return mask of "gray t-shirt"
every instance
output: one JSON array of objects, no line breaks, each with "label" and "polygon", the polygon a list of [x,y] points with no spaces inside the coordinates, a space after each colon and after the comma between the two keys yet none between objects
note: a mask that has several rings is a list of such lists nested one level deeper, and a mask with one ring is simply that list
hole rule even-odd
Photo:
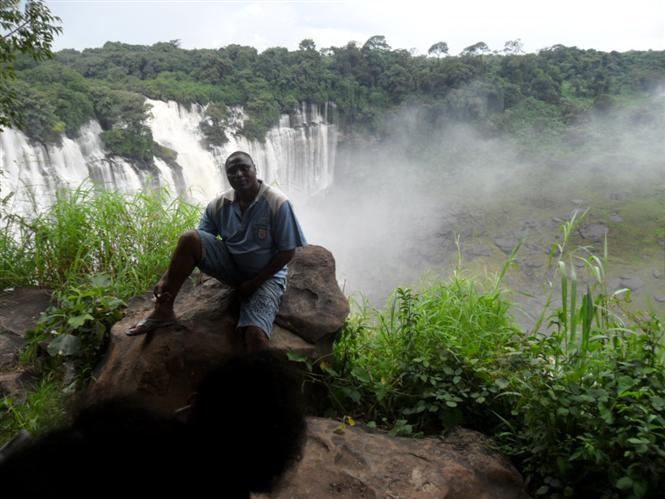
[{"label": "gray t-shirt", "polygon": [[[279,251],[290,250],[307,245],[306,241],[288,198],[279,190],[260,181],[260,190],[252,204],[241,214],[239,203],[235,199],[235,191],[231,189],[209,203],[199,224],[198,229],[221,237],[240,271],[248,275],[255,275],[269,263]],[[286,278],[287,271],[286,266],[274,275]]]}]

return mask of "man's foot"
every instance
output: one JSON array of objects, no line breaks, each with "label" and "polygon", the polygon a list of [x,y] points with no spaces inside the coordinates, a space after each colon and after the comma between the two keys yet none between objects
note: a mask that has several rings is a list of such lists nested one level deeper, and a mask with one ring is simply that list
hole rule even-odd
[{"label": "man's foot", "polygon": [[138,323],[127,330],[125,334],[128,336],[135,336],[142,335],[155,330],[173,325],[178,321],[175,318],[171,319],[157,319],[148,317],[139,321]]}]

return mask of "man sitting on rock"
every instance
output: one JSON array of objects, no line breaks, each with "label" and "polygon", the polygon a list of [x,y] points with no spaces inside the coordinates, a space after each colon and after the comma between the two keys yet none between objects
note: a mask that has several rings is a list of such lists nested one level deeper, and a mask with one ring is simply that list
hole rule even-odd
[{"label": "man sitting on rock", "polygon": [[253,352],[267,347],[272,331],[272,325],[286,286],[287,271],[286,264],[294,257],[296,247],[306,246],[306,241],[289,201],[282,192],[257,179],[256,167],[249,154],[237,150],[226,159],[225,168],[231,189],[209,203],[196,230],[187,231],[180,237],[168,269],[154,289],[155,308],[149,315],[126,332],[128,336],[140,335],[175,323],[174,300],[184,281],[196,266],[203,272],[237,288],[241,301],[239,319],[237,326],[243,337],[246,351]]}]

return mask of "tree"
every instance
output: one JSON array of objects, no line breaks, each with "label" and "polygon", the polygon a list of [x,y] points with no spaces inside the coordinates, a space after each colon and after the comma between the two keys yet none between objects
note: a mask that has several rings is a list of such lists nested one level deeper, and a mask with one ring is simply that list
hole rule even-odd
[{"label": "tree", "polygon": [[304,39],[300,42],[299,46],[299,50],[304,51],[315,51],[316,47],[315,42],[311,39]]},{"label": "tree", "polygon": [[472,56],[485,54],[489,52],[489,48],[487,44],[481,41],[474,44],[463,49],[461,53],[462,56]]},{"label": "tree", "polygon": [[433,55],[439,58],[443,55],[447,55],[449,49],[447,43],[441,41],[434,44],[429,48],[428,53],[429,55]]},{"label": "tree", "polygon": [[17,95],[12,83],[16,76],[14,66],[17,54],[25,54],[37,61],[47,59],[52,57],[51,47],[54,35],[62,31],[61,27],[57,25],[61,20],[57,17],[53,16],[43,2],[36,0],[27,1],[23,11],[20,10],[20,0],[0,0],[0,131],[5,127],[21,120],[21,116],[17,109],[16,103]]},{"label": "tree", "polygon": [[374,35],[368,39],[361,49],[364,51],[368,51],[377,50],[388,51],[392,48],[388,44],[384,35]]},{"label": "tree", "polygon": [[503,50],[504,54],[511,54],[516,55],[524,53],[523,46],[521,39],[517,38],[519,39],[506,41],[504,44],[504,48]]}]

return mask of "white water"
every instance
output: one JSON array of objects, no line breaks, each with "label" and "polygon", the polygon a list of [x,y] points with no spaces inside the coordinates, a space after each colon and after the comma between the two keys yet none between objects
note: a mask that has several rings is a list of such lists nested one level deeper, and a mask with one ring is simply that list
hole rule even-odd
[{"label": "white water", "polygon": [[[226,157],[235,150],[245,150],[255,159],[260,178],[278,186],[295,200],[304,200],[331,185],[333,179],[338,128],[331,121],[334,110],[333,104],[320,107],[304,105],[291,115],[283,115],[278,125],[269,131],[264,144],[236,135],[237,124],[227,130],[228,144],[208,150],[202,145],[203,137],[198,126],[204,116],[204,107],[192,104],[189,109],[176,103],[148,100],[152,114],[149,124],[156,142],[177,152],[176,162],[180,168],[175,168],[158,158],[154,158],[154,169],[146,170],[124,159],[107,155],[100,138],[101,128],[95,120],[82,127],[75,141],[63,136],[61,146],[45,146],[30,142],[23,133],[8,128],[0,134],[0,197],[13,193],[9,206],[9,212],[24,214],[40,211],[52,204],[59,188],[75,188],[88,181],[111,190],[129,193],[140,191],[156,181],[165,186],[176,193],[184,180],[186,197],[194,201],[204,203],[228,187],[222,166]],[[242,116],[242,110],[237,109],[236,113]]]}]

